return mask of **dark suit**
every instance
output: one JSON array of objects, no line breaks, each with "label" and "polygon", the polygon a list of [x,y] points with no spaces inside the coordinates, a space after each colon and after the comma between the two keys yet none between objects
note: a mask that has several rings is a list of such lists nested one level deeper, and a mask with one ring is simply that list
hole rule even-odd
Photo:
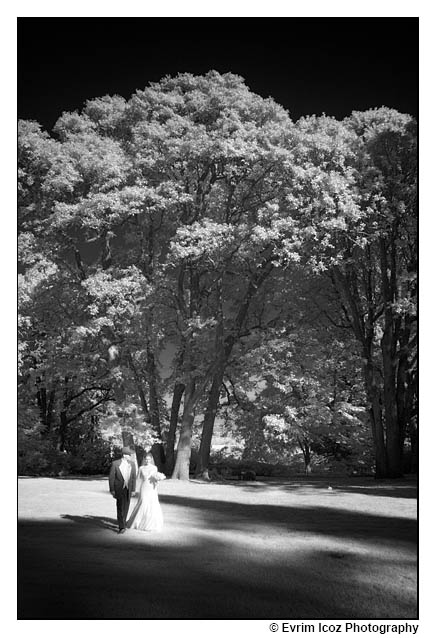
[{"label": "dark suit", "polygon": [[130,502],[131,495],[135,491],[136,479],[136,470],[135,465],[132,461],[127,461],[131,467],[131,471],[127,487],[125,487],[125,481],[120,469],[120,465],[123,459],[118,459],[112,463],[109,476],[109,489],[115,496],[117,504],[117,517],[119,528],[120,530],[126,528],[126,523]]}]

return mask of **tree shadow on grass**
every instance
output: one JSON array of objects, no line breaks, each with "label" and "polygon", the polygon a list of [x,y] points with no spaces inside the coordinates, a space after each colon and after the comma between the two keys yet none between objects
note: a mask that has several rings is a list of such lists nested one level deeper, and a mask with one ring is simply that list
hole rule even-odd
[{"label": "tree shadow on grass", "polygon": [[[292,492],[297,492],[301,490],[326,490],[330,487],[338,492],[343,492],[357,494],[367,494],[371,496],[385,496],[397,498],[417,498],[417,478],[413,477],[394,480],[369,478],[342,478],[331,476],[322,476],[309,478],[305,476],[287,479],[258,476],[256,481],[243,481],[236,479],[215,480],[213,484],[235,487],[251,492],[256,492],[279,489]],[[194,482],[210,484],[208,482],[199,480]]]},{"label": "tree shadow on grass", "polygon": [[194,498],[189,496],[181,496],[160,494],[161,503],[194,509],[200,512],[206,526],[214,529],[249,530],[255,525],[275,526],[285,532],[296,534],[313,534],[344,539],[376,540],[396,543],[401,542],[417,545],[417,521],[408,518],[376,515],[368,513],[336,508],[332,506],[294,506],[255,504]]},{"label": "tree shadow on grass", "polygon": [[[328,551],[321,546],[319,550],[297,551],[290,543],[290,548],[275,556],[268,556],[259,551],[247,552],[220,538],[220,534],[187,538],[186,542],[164,541],[148,535],[114,535],[90,517],[65,515],[62,521],[26,521],[19,524],[18,619],[204,618],[237,619],[361,619],[416,618],[415,594],[411,587],[398,586],[391,574],[403,569],[405,574],[412,573],[408,558],[384,559],[374,556]],[[380,582],[381,572],[389,576],[388,581]]]},{"label": "tree shadow on grass", "polygon": [[363,484],[352,485],[343,484],[337,485],[334,481],[332,488],[344,493],[365,494],[363,495],[380,496],[394,498],[417,499],[417,486],[415,483],[409,484],[401,484],[397,485],[376,483],[375,485],[361,485]]},{"label": "tree shadow on grass", "polygon": [[[291,478],[274,478],[259,476],[256,481],[244,481],[237,479],[219,479],[211,482],[198,479],[191,479],[190,483],[201,485],[220,485],[242,489],[249,492],[257,492],[278,489],[291,492],[308,489],[327,490],[329,486],[339,492],[362,494],[400,498],[417,498],[417,477],[411,477],[395,480],[368,478],[344,478],[325,476],[312,477],[302,476]],[[38,476],[19,476],[19,480],[28,479],[41,479],[48,478],[61,481],[82,481],[87,482],[108,480],[107,475],[83,476],[65,476],[44,477]]]},{"label": "tree shadow on grass", "polygon": [[[384,516],[334,507],[335,501],[328,498],[326,506],[306,506],[303,497],[301,506],[245,503],[191,497],[189,493],[183,496],[160,494],[163,509],[172,511],[167,520],[181,521],[177,534],[149,535],[138,532],[117,536],[115,519],[105,516],[64,514],[55,521],[25,521],[19,525],[19,587],[18,606],[20,619],[204,618],[303,619],[370,619],[417,618],[415,580],[416,522],[407,518]],[[277,549],[267,541],[272,534],[282,539]]]},{"label": "tree shadow on grass", "polygon": [[88,475],[84,476],[78,475],[66,475],[64,476],[38,477],[19,477],[22,478],[49,478],[54,480],[63,481],[84,481],[88,482],[93,481],[101,481],[103,480],[108,481],[108,475]]},{"label": "tree shadow on grass", "polygon": [[239,488],[251,492],[255,492],[281,489],[285,491],[298,492],[304,490],[314,490],[327,491],[329,487],[338,492],[362,494],[377,496],[412,499],[417,498],[417,478],[401,479],[397,481],[377,480],[373,478],[363,479],[348,478],[342,479],[326,476],[314,478],[303,477],[295,479],[275,479],[260,477],[255,481],[249,482],[237,480],[214,481],[214,484],[220,484]]}]

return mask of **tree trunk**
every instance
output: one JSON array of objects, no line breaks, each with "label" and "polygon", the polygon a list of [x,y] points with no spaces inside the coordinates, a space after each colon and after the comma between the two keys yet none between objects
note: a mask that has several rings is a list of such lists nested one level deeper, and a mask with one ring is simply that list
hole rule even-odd
[{"label": "tree trunk", "polygon": [[[222,282],[223,272],[218,279],[216,285],[216,315],[217,321],[215,339],[215,355],[218,361],[218,367],[213,377],[212,384],[209,393],[207,405],[205,412],[199,452],[196,464],[196,475],[201,475],[206,481],[210,479],[208,471],[209,460],[213,430],[220,397],[220,392],[225,366],[225,359],[230,355],[236,335],[231,338],[225,350],[224,337],[222,291],[223,280]],[[242,322],[246,312],[241,319]],[[242,325],[238,326],[238,330]]]},{"label": "tree trunk", "polygon": [[369,404],[369,412],[375,455],[376,478],[385,478],[387,475],[387,463],[385,442],[379,388],[375,376],[375,372],[371,361],[367,359],[364,369],[365,383],[367,397]]},{"label": "tree trunk", "polygon": [[180,405],[185,388],[184,383],[176,383],[174,387],[172,403],[171,408],[170,421],[166,444],[165,465],[165,472],[167,475],[171,475],[174,469],[175,457],[175,443],[178,420]]},{"label": "tree trunk", "polygon": [[[381,404],[380,385],[377,380],[373,357],[372,345],[374,337],[375,321],[374,317],[375,309],[371,289],[368,293],[366,312],[361,306],[360,301],[361,297],[355,273],[347,271],[343,274],[339,267],[333,270],[333,281],[341,299],[346,320],[350,323],[356,338],[362,347],[362,354],[364,362],[363,369],[374,448],[376,472],[376,478],[385,478],[388,472],[387,463],[387,454],[384,430],[384,417]],[[366,313],[369,321],[363,321]]]},{"label": "tree trunk", "polygon": [[396,385],[393,361],[390,351],[390,343],[382,345],[383,355],[384,379],[384,408],[386,431],[387,471],[388,478],[398,478],[402,476],[402,444],[399,424],[397,416],[396,395]]},{"label": "tree trunk", "polygon": [[48,433],[51,429],[53,418],[53,413],[55,394],[55,390],[51,390],[48,394],[46,388],[40,388],[37,392],[37,402],[40,412],[41,423],[45,426],[45,431]]},{"label": "tree trunk", "polygon": [[162,441],[161,443],[153,443],[151,447],[150,452],[154,459],[156,465],[159,472],[164,472],[165,468],[165,461],[166,463],[164,448]]},{"label": "tree trunk", "polygon": [[409,407],[408,402],[407,361],[407,357],[401,355],[399,360],[398,367],[396,385],[396,405],[400,436],[401,440],[401,446],[403,447],[407,430]]},{"label": "tree trunk", "polygon": [[59,429],[57,447],[58,451],[64,452],[65,447],[65,441],[68,421],[67,420],[67,414],[64,409],[60,414],[60,425]]},{"label": "tree trunk", "polygon": [[189,480],[189,470],[191,453],[192,427],[195,415],[195,383],[192,379],[187,385],[185,390],[184,407],[182,418],[180,434],[178,443],[176,461],[172,475],[172,479]]},{"label": "tree trunk", "polygon": [[409,433],[410,431],[411,452],[412,456],[411,461],[411,470],[410,468],[411,473],[416,474],[418,471],[418,431],[414,424],[410,424],[410,428]]},{"label": "tree trunk", "polygon": [[154,354],[149,344],[147,347],[147,366],[149,390],[149,395],[150,415],[153,432],[159,440],[152,445],[152,452],[159,471],[162,472],[164,468],[165,460],[165,454],[160,423],[160,418],[159,399],[157,387],[157,374]]},{"label": "tree trunk", "polygon": [[196,469],[196,474],[201,476],[209,481],[208,468],[214,424],[219,402],[221,385],[223,380],[223,371],[221,368],[216,374],[213,379],[212,385],[209,394],[207,407],[205,413],[203,425],[201,441]]},{"label": "tree trunk", "polygon": [[[134,375],[136,385],[142,409],[146,423],[151,423],[152,420],[145,394],[141,378],[137,370],[131,354],[129,352],[129,362]],[[163,462],[162,457],[161,450],[154,450],[153,444],[151,451],[159,471],[161,471]],[[135,446],[136,456],[136,466],[140,465],[146,450],[141,446]]]},{"label": "tree trunk", "polygon": [[412,455],[411,464],[411,473],[417,473],[418,471],[419,456],[418,451],[418,440],[419,436],[418,429],[418,419],[417,396],[417,384],[416,373],[411,373],[407,376],[409,377],[408,393],[409,397],[407,402],[408,406],[408,413],[407,428],[410,438]]},{"label": "tree trunk", "polygon": [[265,260],[259,272],[249,281],[247,290],[235,319],[234,329],[225,339],[223,322],[222,281],[221,277],[217,282],[217,313],[216,352],[218,363],[218,368],[213,378],[204,419],[198,461],[196,469],[197,474],[209,479],[208,467],[212,437],[220,395],[220,390],[226,365],[235,344],[239,338],[240,332],[246,318],[252,300],[259,288],[269,275],[273,268],[270,260]]},{"label": "tree trunk", "polygon": [[384,330],[380,345],[381,349],[383,366],[383,388],[387,462],[387,477],[392,478],[402,477],[402,444],[397,412],[396,397],[396,361],[398,338],[398,326],[393,313],[393,304],[396,299],[396,248],[394,238],[398,234],[393,229],[390,244],[384,237],[380,238],[381,287],[384,303]]},{"label": "tree trunk", "polygon": [[305,474],[307,475],[312,473],[311,456],[311,449],[309,444],[305,441],[303,441],[299,440],[299,444],[301,448],[303,454],[305,467]]},{"label": "tree trunk", "polygon": [[[396,388],[396,404],[402,450],[404,449],[404,442],[410,428],[413,424],[414,414],[414,407],[415,387],[414,374],[411,373],[411,366],[409,344],[411,333],[411,324],[407,322],[400,339],[400,353],[397,371]],[[411,458],[411,464],[408,471],[412,471],[413,458]]]},{"label": "tree trunk", "polygon": [[48,431],[50,431],[53,419],[54,404],[55,398],[55,391],[56,390],[52,389],[49,394],[49,399],[47,405],[46,423]]},{"label": "tree trunk", "polygon": [[138,393],[140,400],[141,405],[144,415],[146,422],[151,422],[151,418],[144,391],[142,382],[133,359],[132,355],[129,353],[128,355],[130,366],[133,372]]}]

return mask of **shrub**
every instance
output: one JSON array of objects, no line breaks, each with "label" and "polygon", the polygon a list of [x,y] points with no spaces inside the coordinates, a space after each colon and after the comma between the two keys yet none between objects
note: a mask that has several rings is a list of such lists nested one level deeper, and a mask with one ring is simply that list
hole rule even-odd
[{"label": "shrub", "polygon": [[99,437],[91,442],[83,442],[76,446],[74,452],[62,452],[56,449],[56,441],[49,437],[45,438],[38,433],[30,432],[20,432],[18,438],[18,473],[22,475],[55,476],[72,474],[89,475],[104,474],[108,473],[111,462],[111,445]]},{"label": "shrub", "polygon": [[112,460],[110,443],[102,439],[97,439],[92,442],[84,442],[76,447],[74,455],[70,455],[70,472],[78,474],[87,475],[104,474],[108,473]]}]

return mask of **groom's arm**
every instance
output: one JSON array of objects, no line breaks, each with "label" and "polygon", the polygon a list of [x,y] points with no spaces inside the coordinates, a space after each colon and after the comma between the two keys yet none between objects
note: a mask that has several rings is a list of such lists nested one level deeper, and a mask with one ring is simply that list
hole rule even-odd
[{"label": "groom's arm", "polygon": [[133,494],[136,490],[136,468],[134,463],[131,463],[131,491]]},{"label": "groom's arm", "polygon": [[109,477],[109,490],[114,497],[115,493],[115,471],[116,473],[115,463],[112,463],[110,470]]}]

